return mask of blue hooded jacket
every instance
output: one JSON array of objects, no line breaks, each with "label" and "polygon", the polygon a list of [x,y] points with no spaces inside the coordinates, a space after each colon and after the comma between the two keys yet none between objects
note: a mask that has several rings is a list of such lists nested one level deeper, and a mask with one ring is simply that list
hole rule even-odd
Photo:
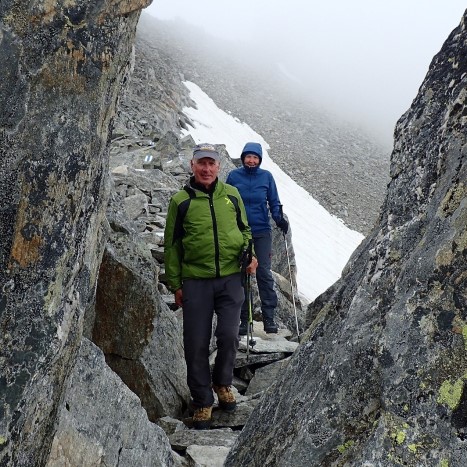
[{"label": "blue hooded jacket", "polygon": [[271,229],[268,210],[276,224],[281,221],[282,217],[281,205],[273,176],[270,172],[259,167],[262,161],[262,148],[259,143],[249,142],[244,147],[241,155],[242,163],[247,154],[252,154],[257,155],[260,159],[260,164],[256,167],[251,167],[243,166],[230,172],[225,183],[235,186],[239,191],[245,206],[249,225],[253,234],[258,234],[272,230]]}]

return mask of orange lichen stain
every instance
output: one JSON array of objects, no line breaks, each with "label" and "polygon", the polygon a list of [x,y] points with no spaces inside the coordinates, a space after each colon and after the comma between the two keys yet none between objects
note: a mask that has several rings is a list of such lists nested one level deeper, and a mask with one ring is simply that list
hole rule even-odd
[{"label": "orange lichen stain", "polygon": [[78,74],[78,63],[85,61],[86,58],[82,50],[70,48],[72,47],[69,43],[67,47],[68,53],[63,49],[54,57],[52,62],[41,70],[40,77],[41,83],[46,87],[60,89],[71,92],[83,92],[85,88],[85,78]]},{"label": "orange lichen stain", "polygon": [[28,239],[24,238],[23,234],[21,233],[24,226],[31,222],[27,220],[27,213],[28,207],[27,198],[31,188],[27,185],[24,185],[23,187],[21,200],[18,207],[18,213],[14,233],[10,257],[10,268],[14,262],[20,265],[20,267],[24,268],[36,262],[40,257],[40,248],[43,243],[43,239],[35,233]]},{"label": "orange lichen stain", "polygon": [[45,0],[42,6],[42,12],[38,14],[34,15],[30,18],[30,22],[34,25],[38,25],[43,24],[50,23],[53,21],[56,14],[57,13],[56,2],[55,0]]},{"label": "orange lichen stain", "polygon": [[11,253],[11,258],[16,262],[23,268],[24,268],[34,263],[39,259],[40,255],[40,248],[43,243],[42,238],[36,235],[32,236],[31,240],[26,240],[21,234],[17,234],[14,239],[12,248]]},{"label": "orange lichen stain", "polygon": [[130,13],[135,11],[140,10],[150,5],[151,2],[148,0],[121,0],[113,7],[117,9],[117,14],[122,15]]}]

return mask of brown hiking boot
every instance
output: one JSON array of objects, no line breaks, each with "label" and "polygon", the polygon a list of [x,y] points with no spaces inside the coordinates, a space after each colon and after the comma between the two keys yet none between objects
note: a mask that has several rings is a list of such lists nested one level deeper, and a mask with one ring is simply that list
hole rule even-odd
[{"label": "brown hiking boot", "polygon": [[211,421],[212,407],[205,407],[201,408],[196,408],[192,417],[193,421],[193,427],[198,430],[209,429],[211,425]]},{"label": "brown hiking boot", "polygon": [[217,395],[218,396],[219,406],[221,409],[227,412],[233,412],[236,408],[236,401],[235,396],[232,391],[230,386],[219,386],[213,385],[213,388]]}]

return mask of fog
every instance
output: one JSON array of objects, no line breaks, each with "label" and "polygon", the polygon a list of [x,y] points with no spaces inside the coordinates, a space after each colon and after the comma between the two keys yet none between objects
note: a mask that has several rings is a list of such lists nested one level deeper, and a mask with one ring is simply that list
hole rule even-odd
[{"label": "fog", "polygon": [[264,50],[264,56],[272,56],[295,90],[300,89],[317,104],[370,131],[385,145],[391,145],[394,126],[398,118],[408,109],[422,82],[433,57],[439,50],[450,33],[459,23],[466,7],[463,0],[394,0],[390,1],[372,0],[323,0],[319,2],[312,0],[237,0],[233,2],[225,0],[154,0],[147,12],[160,19],[181,19],[204,30],[208,34],[237,43],[243,49],[246,43],[250,50]]}]

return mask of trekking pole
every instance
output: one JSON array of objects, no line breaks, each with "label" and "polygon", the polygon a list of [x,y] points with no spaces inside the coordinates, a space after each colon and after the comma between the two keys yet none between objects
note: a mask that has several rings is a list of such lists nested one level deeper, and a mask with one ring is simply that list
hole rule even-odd
[{"label": "trekking pole", "polygon": [[250,293],[251,283],[251,279],[249,274],[247,277],[246,297],[248,301],[248,311],[247,328],[246,343],[247,363],[249,359],[250,329],[250,324],[251,306]]},{"label": "trekking pole", "polygon": [[[248,302],[248,307],[247,330],[247,363],[249,359],[249,355],[250,345],[252,348],[256,345],[256,341],[253,338],[253,322],[252,307],[253,297],[251,285],[251,274],[247,274],[246,287],[246,298]],[[252,242],[250,239],[248,250],[247,260],[248,264],[251,263],[252,257]]]},{"label": "trekking pole", "polygon": [[290,257],[289,259],[288,244],[285,232],[284,234],[283,232],[283,237],[285,242],[286,254],[288,265],[289,274],[292,298],[293,305],[295,317],[296,326],[297,330],[297,336],[298,342],[300,336],[296,305],[295,300],[295,295],[294,291],[292,274],[291,270]]},{"label": "trekking pole", "polygon": [[249,353],[250,347],[252,348],[256,345],[256,341],[253,338],[253,329],[252,306],[252,296],[251,281],[251,277],[249,274],[247,277],[247,286],[246,295],[248,302],[248,314],[246,343],[247,349],[247,363],[249,360]]},{"label": "trekking pole", "polygon": [[[289,274],[291,290],[292,298],[293,305],[295,318],[297,332],[297,336],[298,342],[300,336],[297,312],[295,300],[295,296],[291,268],[290,259],[288,249],[288,244],[285,231],[284,233],[282,231],[285,244],[287,261],[288,265]],[[281,203],[279,206],[280,214],[282,219],[284,218],[283,211],[283,207]]]}]

